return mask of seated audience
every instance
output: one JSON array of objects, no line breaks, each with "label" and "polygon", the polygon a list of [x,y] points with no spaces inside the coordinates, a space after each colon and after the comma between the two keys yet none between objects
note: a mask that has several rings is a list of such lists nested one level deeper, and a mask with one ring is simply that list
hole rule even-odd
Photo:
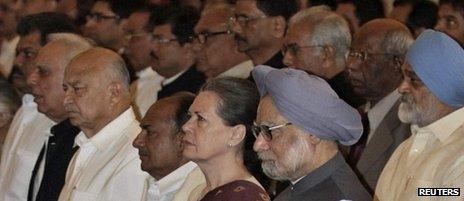
[{"label": "seated audience", "polygon": [[72,125],[69,121],[68,116],[62,103],[64,98],[63,83],[64,72],[67,65],[73,57],[91,48],[91,44],[85,39],[75,34],[68,34],[60,33],[58,34],[50,34],[47,39],[48,43],[40,49],[34,63],[35,64],[27,78],[27,82],[34,97],[39,112],[45,115],[52,120],[55,124],[50,130],[51,136],[47,137],[43,142],[38,141],[37,144],[41,144],[42,147],[34,166],[29,184],[28,195],[28,200],[42,201],[57,200],[62,187],[64,186],[66,172],[69,162],[77,149],[74,147],[76,135],[80,132],[79,128]]},{"label": "seated audience", "polygon": [[420,1],[418,0],[394,0],[393,3],[393,8],[391,12],[389,13],[388,17],[392,19],[396,20],[404,24],[405,24],[416,3]]},{"label": "seated audience", "polygon": [[[462,83],[464,82],[464,50],[457,42],[445,34],[431,30],[425,30],[417,39],[410,48],[407,54],[405,63],[402,67],[404,79],[398,90],[402,94],[401,103],[398,113],[400,120],[413,125],[411,129],[412,135],[396,149],[383,170],[376,188],[375,194],[378,200],[406,200],[411,201],[422,200],[426,197],[418,197],[418,188],[464,188],[464,92]],[[432,200],[463,200],[464,196],[461,191],[460,196],[446,197],[440,197]],[[432,199],[430,196],[425,199]]]},{"label": "seated audience", "polygon": [[286,66],[300,69],[325,79],[338,95],[349,104],[354,107],[359,106],[363,102],[353,92],[346,79],[345,64],[345,56],[348,52],[350,47],[351,39],[349,28],[345,20],[340,16],[331,11],[327,6],[317,6],[299,12],[290,19],[283,49],[284,55],[284,62]]},{"label": "seated audience", "polygon": [[150,56],[151,60],[150,65],[155,71],[165,79],[161,83],[162,87],[157,94],[157,99],[169,96],[180,91],[187,91],[196,93],[205,80],[205,76],[195,68],[195,59],[192,47],[192,37],[194,33],[194,27],[199,18],[199,13],[195,9],[188,7],[171,7],[166,9],[160,14],[154,14],[150,17],[149,26],[152,36]]},{"label": "seated audience", "polygon": [[435,27],[436,30],[443,32],[447,34],[458,42],[461,46],[464,45],[464,1],[460,0],[439,0],[438,21]]},{"label": "seated audience", "polygon": [[264,173],[271,178],[282,181],[290,181],[292,184],[276,197],[275,201],[346,200],[354,200],[361,201],[372,199],[348,165],[338,149],[337,142],[346,145],[351,145],[357,142],[361,135],[363,129],[360,116],[356,110],[340,99],[324,80],[313,75],[309,75],[303,71],[292,69],[277,70],[267,66],[257,66],[253,72],[253,76],[260,92],[261,96],[255,128],[255,137],[254,150],[258,153]]},{"label": "seated audience", "polygon": [[295,0],[274,0],[270,1],[266,0],[239,0],[236,2],[233,20],[233,29],[236,42],[238,47],[238,51],[243,52],[251,58],[255,66],[262,64],[277,68],[281,68],[285,66],[282,62],[283,57],[281,50],[284,40],[287,20],[296,12],[297,6]]},{"label": "seated audience", "polygon": [[251,128],[256,115],[256,110],[259,99],[259,94],[252,82],[244,79],[226,77],[228,78],[216,78],[206,83],[200,90],[189,110],[190,119],[184,124],[183,129],[185,133],[184,142],[184,156],[189,159],[198,164],[205,177],[206,181],[197,186],[190,194],[188,198],[189,201],[230,201],[234,200],[253,201],[270,200],[265,190],[247,169],[246,164],[252,156],[251,148],[252,140]]},{"label": "seated audience", "polygon": [[19,19],[15,16],[18,14],[14,4],[15,2],[11,0],[7,1],[3,0],[4,1],[0,1],[0,5],[2,9],[0,12],[0,20],[2,23],[0,29],[0,73],[5,77],[9,77],[13,67],[13,63],[15,56],[15,49],[17,44],[19,40],[19,36],[16,32],[16,27]]},{"label": "seated audience", "polygon": [[183,183],[188,174],[197,166],[194,162],[190,162],[182,155],[183,149],[183,138],[184,134],[180,127],[188,120],[188,110],[195,97],[193,94],[185,92],[178,92],[172,96],[161,99],[152,105],[144,117],[141,122],[142,131],[133,142],[133,146],[139,150],[139,154],[141,161],[141,168],[152,176],[148,180],[148,188],[145,196],[147,201],[171,201]]},{"label": "seated audience", "polygon": [[252,62],[246,54],[237,51],[237,47],[229,20],[233,15],[233,9],[232,5],[222,3],[216,4],[204,9],[201,14],[201,16],[195,28],[195,37],[193,49],[195,53],[197,68],[205,74],[208,79],[227,76],[242,78],[246,78],[250,77],[250,73],[254,66]]},{"label": "seated audience", "polygon": [[120,201],[141,200],[143,195],[146,176],[140,169],[140,161],[136,150],[130,144],[141,130],[133,110],[130,105],[131,101],[129,90],[129,74],[123,60],[117,53],[107,49],[97,47],[86,51],[73,58],[66,68],[64,75],[63,88],[65,92],[63,103],[71,123],[81,129],[75,140],[79,148],[72,158],[67,170],[65,183],[59,197],[59,201],[103,200]]},{"label": "seated audience", "polygon": [[364,132],[362,138],[355,145],[350,148],[348,159],[349,164],[358,171],[361,180],[366,186],[371,193],[374,190],[379,176],[386,163],[397,146],[409,136],[409,125],[401,123],[396,114],[398,110],[400,94],[396,91],[402,80],[400,69],[409,46],[413,42],[413,38],[407,27],[396,20],[390,19],[377,19],[369,22],[362,26],[358,32],[354,35],[351,50],[347,57],[347,67],[349,75],[349,79],[354,92],[365,99],[368,102],[358,110],[363,114]]}]

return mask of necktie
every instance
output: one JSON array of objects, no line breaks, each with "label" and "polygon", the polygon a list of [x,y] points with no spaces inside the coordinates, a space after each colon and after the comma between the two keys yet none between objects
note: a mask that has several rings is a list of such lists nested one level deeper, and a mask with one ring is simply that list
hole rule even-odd
[{"label": "necktie", "polygon": [[370,131],[369,120],[367,114],[367,112],[360,112],[363,126],[363,133],[361,137],[357,143],[351,146],[349,153],[349,158],[348,163],[349,163],[351,167],[356,167],[357,162],[358,162],[363,151],[366,145],[368,137]]},{"label": "necktie", "polygon": [[32,201],[33,200],[34,188],[35,179],[37,175],[38,170],[42,161],[44,157],[46,148],[46,144],[44,144],[40,152],[37,160],[35,164],[34,168],[32,172],[32,175],[30,179],[28,193],[27,199],[28,201]]}]

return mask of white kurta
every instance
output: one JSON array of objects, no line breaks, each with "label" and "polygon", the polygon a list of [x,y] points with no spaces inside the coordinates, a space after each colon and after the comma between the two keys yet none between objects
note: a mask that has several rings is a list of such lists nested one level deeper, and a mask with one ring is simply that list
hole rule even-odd
[{"label": "white kurta", "polygon": [[141,129],[132,108],[130,108],[116,118],[89,140],[82,131],[76,138],[76,142],[80,147],[72,159],[67,171],[66,182],[58,200],[65,201],[69,200],[76,201],[137,201],[142,200],[144,189],[146,189],[145,182],[148,175],[141,170],[137,150],[132,146],[132,142],[136,136],[140,133]]}]

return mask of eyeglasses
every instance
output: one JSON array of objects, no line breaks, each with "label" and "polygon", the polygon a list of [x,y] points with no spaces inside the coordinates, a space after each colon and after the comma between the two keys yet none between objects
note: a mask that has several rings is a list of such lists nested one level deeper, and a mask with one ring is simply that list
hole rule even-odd
[{"label": "eyeglasses", "polygon": [[347,55],[347,58],[350,59],[356,59],[362,62],[366,61],[366,60],[372,56],[377,56],[375,55],[384,56],[396,56],[398,55],[387,53],[370,53],[364,50],[350,50]]},{"label": "eyeglasses", "polygon": [[104,20],[105,19],[114,19],[118,20],[119,18],[119,16],[115,15],[111,16],[102,14],[103,13],[91,13],[86,16],[87,21],[92,20],[96,20],[94,21],[100,22]]},{"label": "eyeglasses", "polygon": [[252,126],[253,136],[254,134],[255,138],[259,138],[258,137],[261,133],[262,135],[266,141],[271,141],[272,139],[272,131],[276,129],[282,128],[293,124],[288,122],[283,124],[273,126],[263,125],[259,125],[256,123]]},{"label": "eyeglasses", "polygon": [[174,38],[165,38],[158,36],[154,36],[156,35],[151,34],[152,39],[151,40],[152,42],[160,44],[164,44],[175,41],[178,41],[178,39]]},{"label": "eyeglasses", "polygon": [[294,56],[298,54],[301,49],[310,48],[320,47],[324,47],[326,46],[319,45],[315,45],[299,46],[298,44],[292,43],[294,44],[284,45],[282,48],[282,53],[284,56],[287,52],[288,53]]},{"label": "eyeglasses", "polygon": [[192,40],[196,40],[201,44],[205,44],[207,41],[208,37],[220,35],[225,34],[230,35],[228,34],[232,34],[232,31],[230,30],[225,30],[227,31],[215,32],[205,32],[197,34],[193,36],[192,35]]},{"label": "eyeglasses", "polygon": [[261,19],[267,18],[267,16],[251,17],[243,15],[239,14],[241,15],[235,15],[230,18],[230,21],[233,23],[237,23],[241,25],[247,26],[250,22]]}]

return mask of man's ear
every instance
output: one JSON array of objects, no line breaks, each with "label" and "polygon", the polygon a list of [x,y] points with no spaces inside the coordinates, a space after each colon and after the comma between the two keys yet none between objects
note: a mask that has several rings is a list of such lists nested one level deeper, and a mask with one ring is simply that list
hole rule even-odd
[{"label": "man's ear", "polygon": [[282,38],[285,36],[286,28],[286,22],[285,18],[281,16],[276,16],[278,17],[272,17],[271,26],[271,34],[276,38]]},{"label": "man's ear", "polygon": [[404,58],[398,57],[399,56],[394,56],[393,60],[393,64],[392,64],[394,68],[396,74],[397,73],[401,73],[401,67],[405,61]]},{"label": "man's ear", "polygon": [[122,83],[118,82],[113,82],[108,85],[108,92],[110,100],[110,105],[113,106],[120,102],[123,96],[124,90],[125,92],[123,85],[122,87]]},{"label": "man's ear", "polygon": [[238,145],[245,139],[246,135],[246,127],[243,125],[239,124],[231,128],[232,130],[232,135],[229,142],[229,145],[234,146]]},{"label": "man's ear", "polygon": [[335,65],[336,53],[335,48],[331,45],[327,45],[323,47],[322,55],[321,55],[323,59],[323,67],[326,68],[331,68]]}]

